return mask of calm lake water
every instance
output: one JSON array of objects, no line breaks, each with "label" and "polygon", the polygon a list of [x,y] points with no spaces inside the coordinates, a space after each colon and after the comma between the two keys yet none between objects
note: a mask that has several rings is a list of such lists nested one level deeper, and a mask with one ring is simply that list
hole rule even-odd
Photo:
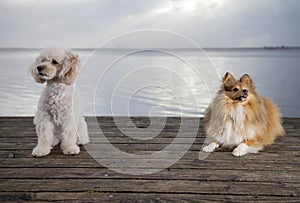
[{"label": "calm lake water", "polygon": [[[78,50],[83,67],[75,85],[81,100],[84,115],[98,116],[201,116],[220,84],[220,77],[228,71],[238,77],[245,73],[249,74],[254,80],[259,93],[272,99],[277,103],[285,117],[300,117],[300,97],[297,90],[300,86],[299,74],[300,70],[300,49],[210,49],[205,52],[197,50],[99,50],[95,52],[88,50]],[[35,83],[29,74],[27,70],[41,50],[16,50],[0,49],[0,116],[30,116],[34,115],[39,95],[45,85]]]}]

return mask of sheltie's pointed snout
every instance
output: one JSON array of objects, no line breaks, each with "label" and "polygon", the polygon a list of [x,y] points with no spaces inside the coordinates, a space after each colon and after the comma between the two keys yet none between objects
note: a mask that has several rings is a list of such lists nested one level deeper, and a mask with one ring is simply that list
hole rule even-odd
[{"label": "sheltie's pointed snout", "polygon": [[248,92],[248,90],[247,89],[243,89],[243,93],[247,94]]}]

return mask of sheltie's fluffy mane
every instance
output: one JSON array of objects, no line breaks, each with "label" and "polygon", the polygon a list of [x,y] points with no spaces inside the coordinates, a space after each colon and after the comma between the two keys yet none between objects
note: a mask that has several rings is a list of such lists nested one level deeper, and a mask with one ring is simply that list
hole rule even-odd
[{"label": "sheltie's fluffy mane", "polygon": [[281,123],[281,116],[278,108],[272,101],[264,97],[260,97],[257,93],[253,81],[249,75],[245,74],[237,81],[230,73],[226,73],[222,80],[222,84],[213,101],[206,110],[205,115],[204,123],[207,136],[206,143],[208,144],[202,151],[211,152],[220,146],[229,147],[236,147],[232,154],[236,156],[241,156],[248,153],[256,153],[265,146],[273,143],[276,137],[284,134],[284,130]]}]

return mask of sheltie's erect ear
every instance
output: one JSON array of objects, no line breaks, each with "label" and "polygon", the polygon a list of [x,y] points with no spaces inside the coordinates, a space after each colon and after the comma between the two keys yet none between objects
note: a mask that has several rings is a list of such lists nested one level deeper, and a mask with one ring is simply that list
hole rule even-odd
[{"label": "sheltie's erect ear", "polygon": [[247,74],[244,74],[240,79],[240,81],[241,83],[250,87],[255,88],[252,78]]},{"label": "sheltie's erect ear", "polygon": [[223,83],[225,90],[231,90],[231,89],[236,83],[236,79],[232,76],[234,75],[232,75],[228,72],[224,75],[223,79]]}]

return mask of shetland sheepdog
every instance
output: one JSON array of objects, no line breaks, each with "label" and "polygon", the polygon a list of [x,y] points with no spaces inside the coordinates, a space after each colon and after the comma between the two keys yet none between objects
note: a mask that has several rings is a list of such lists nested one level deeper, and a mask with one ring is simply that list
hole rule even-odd
[{"label": "shetland sheepdog", "polygon": [[238,81],[230,73],[226,73],[222,80],[222,84],[214,99],[205,112],[204,125],[207,136],[205,142],[206,146],[201,149],[205,152],[213,152],[216,148],[221,147],[234,148],[232,154],[235,156],[242,156],[248,153],[257,153],[266,146],[272,144],[278,136],[285,134],[284,130],[282,126],[281,115],[277,106],[270,100],[257,94],[255,86],[250,76],[246,74],[242,76]]}]

